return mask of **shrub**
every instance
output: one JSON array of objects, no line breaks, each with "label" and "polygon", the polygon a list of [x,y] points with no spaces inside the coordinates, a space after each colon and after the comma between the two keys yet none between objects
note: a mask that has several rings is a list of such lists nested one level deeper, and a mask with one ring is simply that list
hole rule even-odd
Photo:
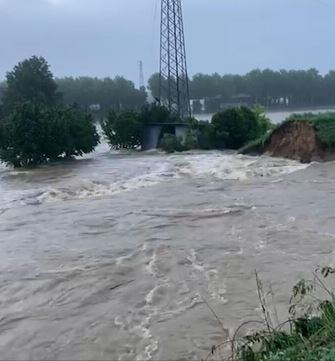
[{"label": "shrub", "polygon": [[172,134],[164,134],[163,138],[161,140],[159,147],[161,149],[168,153],[179,152],[181,152],[187,150],[183,143],[181,139]]},{"label": "shrub", "polygon": [[250,141],[259,138],[264,132],[264,127],[259,122],[255,113],[251,109],[244,107],[239,108],[234,108],[215,114],[212,119],[213,132],[212,145],[215,148],[221,149],[225,148],[234,149],[238,149]]},{"label": "shrub", "polygon": [[206,121],[201,121],[193,120],[190,124],[190,131],[194,136],[196,139],[196,148],[207,150],[212,149],[214,148],[213,135],[214,137],[213,125],[210,123]]},{"label": "shrub", "polygon": [[139,114],[134,112],[111,112],[106,120],[102,122],[102,128],[104,132],[106,138],[111,147],[115,149],[135,149],[141,145],[141,141],[142,125],[139,119]]},{"label": "shrub", "polygon": [[31,166],[45,163],[59,159],[74,156],[80,156],[93,150],[100,140],[90,115],[83,113],[71,108],[61,107],[49,107],[42,105],[28,103],[18,107],[0,123],[0,133],[1,137],[0,150],[0,159],[7,164],[16,167]]},{"label": "shrub", "polygon": [[265,112],[265,108],[259,105],[255,105],[251,110],[255,115],[260,128],[260,131],[265,134],[267,132],[275,127],[275,126],[271,121],[270,119],[266,117]]}]

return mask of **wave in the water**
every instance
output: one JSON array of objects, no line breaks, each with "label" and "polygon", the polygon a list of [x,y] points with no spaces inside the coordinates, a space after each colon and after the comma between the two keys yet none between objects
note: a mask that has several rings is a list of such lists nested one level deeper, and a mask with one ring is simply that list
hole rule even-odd
[{"label": "wave in the water", "polygon": [[[35,176],[31,182],[21,175],[28,174],[35,171],[18,172],[11,170],[4,172],[2,180],[15,179],[15,188],[1,189],[1,178],[0,181],[1,199],[2,208],[24,205],[33,205],[48,202],[107,197],[120,193],[139,189],[177,178],[198,177],[204,177],[216,179],[245,181],[249,179],[261,177],[271,177],[286,174],[306,168],[308,166],[290,160],[265,157],[257,158],[217,152],[194,154],[183,154],[167,156],[158,155],[142,156],[138,159],[135,157],[124,163],[124,171],[122,166],[111,176],[109,172],[111,164],[109,158],[103,159],[103,167],[99,164],[99,181],[96,175],[85,173],[80,167],[78,172],[74,171],[69,176],[59,180],[54,184],[46,184],[41,180],[40,188]],[[140,162],[142,168],[136,171]],[[133,169],[129,174],[129,168]],[[123,170],[125,174],[122,180]],[[214,214],[207,214],[208,217]],[[45,177],[45,168],[43,174]]]},{"label": "wave in the water", "polygon": [[215,178],[227,180],[244,180],[261,177],[269,177],[291,173],[300,170],[305,169],[308,165],[299,163],[291,160],[278,158],[272,158],[267,156],[257,157],[252,157],[234,154],[210,153],[210,155],[206,154],[186,156],[183,161],[176,164],[177,171],[180,175],[197,176],[211,176]]}]

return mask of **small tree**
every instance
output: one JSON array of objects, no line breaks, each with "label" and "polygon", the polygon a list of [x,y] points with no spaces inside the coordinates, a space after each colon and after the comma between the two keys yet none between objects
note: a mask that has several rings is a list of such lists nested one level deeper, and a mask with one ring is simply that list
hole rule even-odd
[{"label": "small tree", "polygon": [[115,149],[135,149],[141,145],[141,139],[142,125],[139,119],[139,115],[134,112],[111,112],[106,120],[102,122],[102,128],[104,132],[106,138],[111,147]]},{"label": "small tree", "polygon": [[19,107],[0,123],[0,159],[7,164],[16,167],[21,167],[38,165],[59,159],[74,156],[80,156],[93,150],[100,140],[90,115],[82,113],[74,109],[61,107],[49,107],[42,105],[28,103]]},{"label": "small tree", "polygon": [[214,148],[222,149],[224,148],[233,149],[237,149],[246,144],[246,143],[259,137],[265,132],[262,127],[253,111],[246,107],[242,107],[240,108],[234,108],[215,114],[212,119],[213,135],[213,139],[212,139]]},{"label": "small tree", "polygon": [[167,134],[169,133],[165,134],[164,135],[160,142],[159,147],[167,153],[180,152],[187,150],[187,149],[183,143],[182,139],[181,139],[177,137],[173,134]]},{"label": "small tree", "polygon": [[4,92],[3,101],[4,110],[7,114],[13,110],[18,106],[27,102],[38,103],[49,105],[54,105],[60,100],[60,94],[57,93],[57,85],[50,70],[47,62],[44,58],[34,56],[17,64],[12,71],[7,73],[6,77],[7,81],[7,86]]}]

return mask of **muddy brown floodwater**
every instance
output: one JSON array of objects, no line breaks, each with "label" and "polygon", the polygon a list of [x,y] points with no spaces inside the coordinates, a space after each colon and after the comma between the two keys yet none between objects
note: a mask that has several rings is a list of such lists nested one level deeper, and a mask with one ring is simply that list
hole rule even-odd
[{"label": "muddy brown floodwater", "polygon": [[195,153],[168,156],[159,154],[111,154],[103,144],[92,156],[85,159],[29,170],[16,171],[0,167],[0,360],[162,360],[199,359],[205,356],[212,345],[221,341],[224,335],[205,302],[217,312],[227,330],[232,330],[243,321],[260,317],[254,275],[256,268],[265,283],[271,281],[279,316],[285,318],[291,286],[302,276],[308,277],[317,265],[332,262],[335,248],[335,163],[303,165],[291,161],[264,157],[254,158],[219,152]]}]

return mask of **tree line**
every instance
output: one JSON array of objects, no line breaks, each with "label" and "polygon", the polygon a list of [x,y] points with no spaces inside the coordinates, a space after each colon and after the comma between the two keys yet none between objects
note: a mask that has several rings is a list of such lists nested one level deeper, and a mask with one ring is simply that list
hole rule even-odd
[{"label": "tree line", "polygon": [[[268,109],[296,108],[326,106],[335,106],[335,71],[331,71],[322,76],[316,69],[302,70],[286,70],[274,71],[266,68],[265,70],[254,70],[244,75],[197,74],[190,78],[190,96],[193,100],[193,110],[195,114],[203,112],[213,113],[235,105],[244,105],[251,106],[259,104]],[[102,117],[106,116],[109,111],[138,110],[145,104],[149,93],[155,98],[159,98],[159,73],[151,76],[148,82],[148,88],[137,89],[133,82],[122,77],[108,78],[101,79],[92,77],[71,77],[55,79],[58,95],[64,104],[71,105],[75,104],[83,110],[91,110]],[[5,87],[6,83],[0,83],[0,99]]]},{"label": "tree line", "polygon": [[[209,75],[200,73],[193,76],[190,80],[190,95],[191,99],[205,99],[204,109],[201,109],[201,102],[193,102],[194,114],[203,111],[211,113],[236,104],[244,104],[250,106],[259,104],[267,108],[291,108],[325,106],[331,106],[335,105],[335,71],[331,71],[322,76],[316,69],[302,70],[284,70],[276,71],[268,69],[262,70],[256,69],[244,75],[235,75],[231,74],[223,75],[216,73]],[[153,74],[149,80],[149,88],[155,97],[159,97],[159,74]]]},{"label": "tree line", "polygon": [[[140,109],[146,101],[147,95],[145,88],[137,89],[132,81],[130,81],[121,76],[117,76],[113,79],[108,77],[103,79],[88,77],[80,77],[76,78],[70,77],[56,79],[55,81],[58,86],[59,91],[62,95],[64,103],[70,105],[77,104],[83,109],[87,110],[91,109],[106,114],[111,110],[115,111]],[[93,106],[99,106],[96,108]]]}]

